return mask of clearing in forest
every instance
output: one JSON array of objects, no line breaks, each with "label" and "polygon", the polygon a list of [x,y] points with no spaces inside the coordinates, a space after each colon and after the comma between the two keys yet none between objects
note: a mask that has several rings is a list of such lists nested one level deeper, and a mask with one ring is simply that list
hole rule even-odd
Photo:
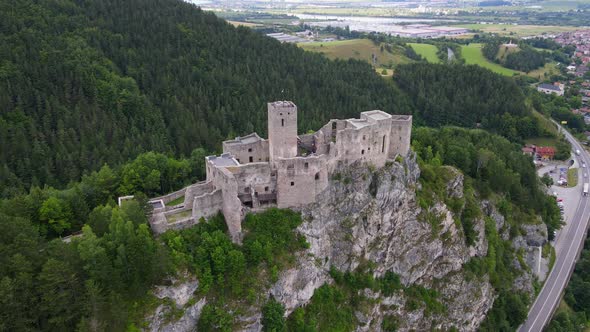
[{"label": "clearing in forest", "polygon": [[461,55],[465,60],[466,64],[474,64],[491,70],[497,73],[507,76],[512,76],[520,72],[510,69],[506,68],[498,64],[492,62],[485,58],[481,50],[483,44],[474,43],[469,44],[461,46]]},{"label": "clearing in forest", "polygon": [[436,46],[430,44],[416,43],[407,43],[407,45],[411,46],[417,54],[421,55],[424,58],[429,62],[432,63],[440,63],[440,59],[438,58],[437,53],[438,50]]},{"label": "clearing in forest", "polygon": [[385,67],[391,68],[397,65],[411,62],[411,60],[404,55],[404,48],[394,45],[388,46],[384,44],[377,45],[372,41],[368,39],[354,39],[339,41],[324,42],[302,43],[297,45],[306,51],[319,52],[324,54],[331,59],[349,59],[351,58],[365,61],[377,68],[379,73]]}]

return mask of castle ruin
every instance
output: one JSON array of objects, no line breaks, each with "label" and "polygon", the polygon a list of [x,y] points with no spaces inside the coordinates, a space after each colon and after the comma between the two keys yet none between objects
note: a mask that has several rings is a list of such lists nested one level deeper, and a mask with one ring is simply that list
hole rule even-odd
[{"label": "castle ruin", "polygon": [[[152,229],[158,234],[170,229],[186,228],[198,223],[201,217],[208,218],[222,211],[233,240],[239,242],[241,237],[241,222],[247,211],[257,212],[270,207],[297,208],[315,201],[316,196],[328,187],[329,177],[339,168],[359,161],[378,168],[383,167],[387,161],[395,159],[399,155],[404,156],[409,152],[412,121],[411,115],[393,115],[377,110],[362,112],[359,119],[332,120],[315,133],[297,135],[297,106],[291,101],[268,102],[268,139],[263,139],[255,133],[223,142],[223,153],[219,156],[206,156],[206,180],[150,201],[154,209],[151,220]],[[175,200],[183,202],[172,206],[166,205]]]}]

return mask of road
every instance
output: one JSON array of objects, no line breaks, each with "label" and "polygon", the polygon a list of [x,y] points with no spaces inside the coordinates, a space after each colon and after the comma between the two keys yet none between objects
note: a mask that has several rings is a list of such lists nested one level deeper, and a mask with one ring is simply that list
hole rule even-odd
[{"label": "road", "polygon": [[[535,301],[531,307],[526,321],[519,328],[518,332],[537,332],[541,331],[549,321],[562,296],[564,290],[574,269],[576,261],[583,247],[590,216],[590,198],[585,197],[580,199],[569,223],[562,231],[555,241],[556,253],[556,260],[553,268]],[[579,163],[584,162],[590,167],[590,155],[585,151],[581,145],[569,132],[562,130],[565,135],[567,140],[571,142],[573,151],[577,149],[581,151],[581,155],[577,156]],[[587,181],[582,176],[583,172],[579,172],[579,181]]]}]

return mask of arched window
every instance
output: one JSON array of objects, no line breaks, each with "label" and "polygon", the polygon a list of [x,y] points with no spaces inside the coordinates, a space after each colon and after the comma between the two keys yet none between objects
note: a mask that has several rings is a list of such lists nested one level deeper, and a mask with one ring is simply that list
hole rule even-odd
[{"label": "arched window", "polygon": [[319,180],[320,178],[320,173],[319,172],[315,174],[315,180]]},{"label": "arched window", "polygon": [[284,126],[284,119],[281,119],[281,126],[285,127]]}]

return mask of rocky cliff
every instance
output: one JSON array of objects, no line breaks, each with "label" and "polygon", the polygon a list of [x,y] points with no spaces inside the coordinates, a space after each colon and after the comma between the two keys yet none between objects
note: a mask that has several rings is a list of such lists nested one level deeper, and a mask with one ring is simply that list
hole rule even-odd
[{"label": "rocky cliff", "polygon": [[[365,165],[355,165],[341,169],[332,179],[328,188],[315,203],[304,207],[301,211],[304,222],[296,230],[304,235],[310,245],[306,251],[297,253],[297,264],[292,268],[281,272],[278,280],[267,292],[284,305],[288,316],[294,309],[308,303],[318,287],[333,281],[329,274],[331,267],[346,273],[371,265],[370,273],[377,279],[389,271],[397,274],[404,286],[418,285],[436,292],[444,310],[433,312],[415,304],[402,289],[387,297],[376,290],[366,289],[362,291],[362,297],[372,300],[355,314],[358,331],[381,331],[384,317],[395,317],[400,331],[456,328],[461,331],[473,331],[483,321],[495,298],[494,290],[486,278],[471,278],[463,267],[473,257],[487,255],[487,244],[483,217],[488,217],[495,221],[498,232],[504,237],[508,236],[507,224],[491,202],[484,202],[480,205],[484,214],[473,223],[477,238],[473,246],[467,246],[460,221],[441,200],[426,209],[417,204],[416,192],[420,189],[420,171],[413,155],[402,161],[388,163],[383,169],[375,170]],[[448,179],[445,196],[463,198],[463,175],[452,168],[444,167]],[[239,317],[244,330],[256,331],[261,329],[259,308],[249,308],[246,315]],[[532,293],[531,274],[526,266],[517,266],[522,272],[519,288]],[[529,239],[518,240],[519,245],[525,247],[543,240],[529,231]],[[151,324],[152,330],[170,330],[169,325]],[[199,310],[190,310],[184,315],[191,315],[192,319]],[[196,299],[196,309],[203,299]],[[190,328],[195,325],[184,324]]]}]

